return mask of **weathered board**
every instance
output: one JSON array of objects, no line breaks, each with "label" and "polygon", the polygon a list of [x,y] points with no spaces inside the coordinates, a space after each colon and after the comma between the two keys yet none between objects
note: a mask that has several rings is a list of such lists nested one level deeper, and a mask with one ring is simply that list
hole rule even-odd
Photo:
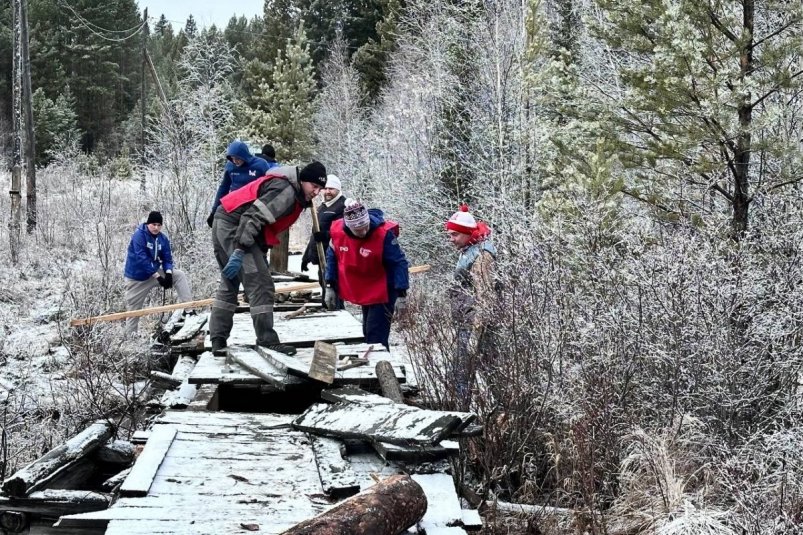
[{"label": "weathered board", "polygon": [[175,427],[167,425],[162,425],[154,427],[143,450],[125,481],[121,487],[120,492],[121,496],[142,496],[146,495],[161,464],[177,433]]},{"label": "weathered board", "polygon": [[[198,534],[246,533],[243,524],[259,527],[259,533],[277,534],[304,520],[316,516],[334,503],[323,493],[310,440],[306,434],[287,428],[292,416],[275,414],[203,413],[180,411],[168,411],[156,422],[155,429],[169,426],[178,431],[150,486],[147,496],[136,498],[122,498],[106,511],[62,517],[57,526],[78,529],[107,529],[107,533],[132,535],[149,533]],[[217,428],[217,434],[196,431]]]},{"label": "weathered board", "polygon": [[269,384],[265,380],[254,375],[246,371],[236,364],[231,364],[229,373],[224,371],[225,357],[217,357],[208,351],[200,355],[198,362],[188,378],[189,384],[252,384],[256,385]]},{"label": "weathered board", "polygon": [[246,371],[264,380],[279,390],[284,390],[306,384],[304,380],[281,371],[271,364],[254,349],[246,347],[230,346],[227,350],[232,361],[237,364]]},{"label": "weathered board", "polygon": [[437,528],[444,528],[462,524],[462,512],[459,499],[456,493],[452,476],[448,474],[415,474],[411,477],[423,488],[429,503],[438,505],[435,507],[429,507],[419,525],[428,534]]},{"label": "weathered board", "polygon": [[356,475],[349,462],[341,456],[341,442],[333,439],[310,435],[313,450],[323,490],[326,494],[338,498],[350,496],[360,491],[360,485]]},{"label": "weathered board", "polygon": [[374,442],[373,447],[382,459],[389,461],[420,462],[426,462],[445,458],[451,455],[456,455],[459,451],[459,446],[456,441],[444,440],[440,444],[429,446],[403,446],[382,442]]},{"label": "weathered board", "polygon": [[337,346],[327,342],[317,340],[314,344],[313,353],[313,357],[308,374],[310,378],[328,384],[333,384],[338,356]]},{"label": "weathered board", "polygon": [[208,313],[186,316],[182,326],[175,334],[171,335],[171,344],[180,344],[188,341],[199,333],[206,323],[207,323],[209,315]]},{"label": "weathered board", "polygon": [[404,445],[413,444],[433,445],[438,443],[461,424],[460,418],[447,413],[425,410],[398,404],[369,404],[341,402],[333,405],[315,404],[293,422],[294,426],[299,429],[331,436],[347,438],[361,438]]},{"label": "weathered board", "polygon": [[[274,312],[274,328],[278,335],[281,342],[287,344],[312,346],[316,340],[333,341],[363,341],[362,327],[360,322],[344,309],[322,315],[317,314],[286,320],[284,318],[285,313]],[[256,344],[256,337],[251,318],[249,314],[235,314],[233,327],[228,341],[228,345],[239,345],[252,346]]]}]

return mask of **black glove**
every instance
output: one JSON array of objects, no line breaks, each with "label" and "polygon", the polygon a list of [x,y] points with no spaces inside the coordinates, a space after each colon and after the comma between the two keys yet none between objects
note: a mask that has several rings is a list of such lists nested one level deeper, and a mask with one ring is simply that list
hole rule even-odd
[{"label": "black glove", "polygon": [[173,277],[172,273],[166,273],[164,277],[164,281],[163,287],[167,289],[172,288],[173,284]]},{"label": "black glove", "polygon": [[307,271],[309,264],[308,262],[302,262],[301,265],[301,271],[303,272]]},{"label": "black glove", "polygon": [[206,221],[209,228],[212,228],[213,224],[214,216],[214,212],[208,216],[208,217]]},{"label": "black glove", "polygon": [[323,243],[327,242],[329,238],[328,233],[329,232],[323,231],[319,231],[317,232],[313,232],[313,237],[315,241],[319,243]]},{"label": "black glove", "polygon": [[167,287],[165,278],[162,276],[158,276],[157,279],[158,284],[164,288],[166,289]]}]

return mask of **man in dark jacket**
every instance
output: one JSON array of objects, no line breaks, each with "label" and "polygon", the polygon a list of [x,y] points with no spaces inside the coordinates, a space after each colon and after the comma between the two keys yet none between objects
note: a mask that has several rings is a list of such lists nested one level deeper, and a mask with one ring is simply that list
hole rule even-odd
[{"label": "man in dark jacket", "polygon": [[[317,211],[319,226],[319,231],[311,236],[301,261],[301,271],[307,271],[308,264],[320,265],[318,254],[317,243],[321,243],[324,251],[328,248],[330,240],[329,232],[332,224],[335,220],[342,218],[345,206],[345,197],[341,194],[342,187],[340,179],[336,175],[330,174],[327,178],[326,187],[322,190],[323,200]],[[325,286],[323,274],[319,268],[318,279],[325,294]],[[343,309],[343,302],[339,299],[338,309]]]},{"label": "man in dark jacket", "polygon": [[237,140],[229,145],[226,154],[227,161],[222,178],[214,199],[210,215],[207,219],[207,224],[211,228],[215,212],[220,204],[221,198],[231,192],[236,190],[258,178],[264,176],[270,167],[266,160],[253,156],[244,142]]},{"label": "man in dark jacket", "polygon": [[241,281],[249,300],[250,312],[257,337],[256,344],[290,355],[296,352],[294,347],[280,342],[273,325],[273,314],[275,287],[265,255],[269,248],[279,243],[278,235],[293,224],[310,201],[326,184],[326,169],[320,162],[313,162],[300,170],[294,166],[286,166],[273,169],[265,176],[222,198],[220,206],[215,212],[212,230],[213,244],[216,259],[222,271],[219,286],[213,303],[209,324],[213,352],[221,354],[226,347],[233,324],[233,315],[237,306],[237,296]]},{"label": "man in dark jacket", "polygon": [[[163,222],[162,213],[153,210],[148,216],[146,222],[138,226],[131,238],[128,248],[124,274],[125,278],[125,298],[128,310],[138,310],[142,308],[151,290],[159,286],[167,289],[175,287],[178,295],[178,302],[192,301],[192,297],[188,279],[182,271],[174,268],[169,238],[161,232]],[[126,333],[136,332],[140,317],[127,318]]]},{"label": "man in dark jacket", "polygon": [[255,156],[264,160],[268,163],[268,170],[281,165],[276,161],[275,150],[273,146],[269,144],[265,144],[262,148],[261,152],[256,154]]},{"label": "man in dark jacket", "polygon": [[347,201],[343,219],[337,220],[331,226],[331,245],[327,250],[325,303],[329,309],[335,309],[339,298],[362,306],[362,318],[365,343],[380,343],[389,349],[389,336],[392,316],[403,313],[406,308],[406,296],[409,285],[408,263],[397,239],[399,231],[398,223],[385,219],[380,209],[367,209],[358,201]]}]

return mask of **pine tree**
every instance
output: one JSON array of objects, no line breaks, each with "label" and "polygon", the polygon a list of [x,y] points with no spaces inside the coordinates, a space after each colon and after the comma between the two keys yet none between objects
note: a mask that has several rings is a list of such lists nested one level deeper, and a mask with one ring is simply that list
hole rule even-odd
[{"label": "pine tree", "polygon": [[193,39],[198,33],[197,23],[196,23],[194,18],[192,14],[190,14],[187,19],[186,24],[185,22],[184,32],[188,39]]},{"label": "pine tree", "polygon": [[249,130],[254,139],[272,140],[279,160],[305,160],[312,154],[314,141],[311,124],[313,108],[312,104],[315,88],[314,71],[305,30],[302,22],[298,27],[293,37],[289,39],[284,50],[279,54],[269,87],[263,86],[261,95],[255,101],[258,107],[251,117]]},{"label": "pine tree", "polygon": [[76,150],[80,133],[77,127],[77,116],[74,110],[75,106],[75,100],[68,86],[54,101],[47,97],[43,89],[39,88],[32,94],[36,132],[36,165],[41,166],[45,165],[57,155],[71,154]]}]

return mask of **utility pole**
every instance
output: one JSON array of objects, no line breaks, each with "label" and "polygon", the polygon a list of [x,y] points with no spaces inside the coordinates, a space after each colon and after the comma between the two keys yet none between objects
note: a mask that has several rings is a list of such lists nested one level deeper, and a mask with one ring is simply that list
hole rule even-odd
[{"label": "utility pole", "polygon": [[142,56],[141,67],[141,107],[140,105],[141,119],[140,154],[141,171],[140,188],[142,195],[146,190],[146,178],[144,169],[146,164],[145,145],[146,119],[146,102],[147,98],[146,87],[146,78],[145,74],[147,58],[147,46],[148,34],[147,30],[148,10],[146,7],[143,14],[143,21],[145,26],[143,27],[141,43]]},{"label": "utility pole", "polygon": [[21,134],[20,130],[21,124],[21,0],[11,0],[12,8],[13,41],[12,48],[12,125],[13,129],[12,146],[12,178],[10,191],[11,217],[9,223],[9,238],[12,263],[16,265],[19,260],[20,238],[20,222],[21,198],[20,194],[21,172]]},{"label": "utility pole", "polygon": [[35,150],[35,129],[32,106],[31,66],[29,48],[28,17],[28,0],[19,0],[21,17],[21,39],[22,93],[23,97],[22,104],[25,116],[26,138],[25,152],[26,168],[26,224],[26,230],[29,235],[35,231],[37,223],[37,199]]}]

